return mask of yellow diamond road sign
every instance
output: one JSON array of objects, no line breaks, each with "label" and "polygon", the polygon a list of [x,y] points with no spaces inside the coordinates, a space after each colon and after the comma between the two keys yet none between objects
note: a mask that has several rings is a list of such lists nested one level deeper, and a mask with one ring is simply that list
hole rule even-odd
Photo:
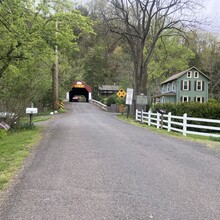
[{"label": "yellow diamond road sign", "polygon": [[126,96],[126,92],[122,89],[121,89],[117,92],[117,96],[121,98],[124,98]]}]

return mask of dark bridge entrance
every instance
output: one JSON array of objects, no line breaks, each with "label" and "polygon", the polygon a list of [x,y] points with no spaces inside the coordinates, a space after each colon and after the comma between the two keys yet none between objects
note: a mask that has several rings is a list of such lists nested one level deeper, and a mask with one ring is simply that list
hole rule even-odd
[{"label": "dark bridge entrance", "polygon": [[69,102],[72,102],[77,99],[77,96],[84,96],[86,98],[86,102],[89,102],[89,99],[91,99],[91,95],[92,91],[91,87],[87,85],[83,82],[81,81],[77,81],[76,83],[72,85],[72,89],[69,92]]}]

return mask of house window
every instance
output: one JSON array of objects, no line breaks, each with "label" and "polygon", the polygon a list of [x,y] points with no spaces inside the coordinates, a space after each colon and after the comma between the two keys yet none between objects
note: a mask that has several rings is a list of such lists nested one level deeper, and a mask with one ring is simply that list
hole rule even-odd
[{"label": "house window", "polygon": [[161,99],[161,103],[165,103],[165,98],[164,95]]},{"label": "house window", "polygon": [[188,80],[184,80],[183,83],[183,90],[189,90],[189,81]]},{"label": "house window", "polygon": [[185,96],[181,97],[181,102],[189,102],[189,97],[188,96]]},{"label": "house window", "polygon": [[202,89],[202,81],[196,81],[196,90],[198,91],[202,91],[203,87]]},{"label": "house window", "polygon": [[162,88],[162,93],[166,92],[165,91],[165,85],[163,85]]},{"label": "house window", "polygon": [[173,80],[172,85],[172,91],[175,91],[175,82]]},{"label": "house window", "polygon": [[203,102],[203,98],[199,96],[196,97],[196,102],[198,102],[202,103]]},{"label": "house window", "polygon": [[168,83],[167,86],[167,92],[171,91],[170,90],[170,83]]},{"label": "house window", "polygon": [[194,78],[199,78],[199,74],[198,71],[195,71],[194,74]]},{"label": "house window", "polygon": [[191,78],[192,76],[192,72],[190,71],[188,72],[187,73],[187,78]]}]

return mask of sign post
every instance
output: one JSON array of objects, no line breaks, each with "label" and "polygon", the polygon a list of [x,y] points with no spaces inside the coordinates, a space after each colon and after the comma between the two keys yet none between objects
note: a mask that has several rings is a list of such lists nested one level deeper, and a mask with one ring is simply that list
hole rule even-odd
[{"label": "sign post", "polygon": [[126,103],[127,106],[128,104],[127,118],[129,117],[130,111],[130,106],[132,105],[133,93],[133,89],[131,88],[127,88]]}]

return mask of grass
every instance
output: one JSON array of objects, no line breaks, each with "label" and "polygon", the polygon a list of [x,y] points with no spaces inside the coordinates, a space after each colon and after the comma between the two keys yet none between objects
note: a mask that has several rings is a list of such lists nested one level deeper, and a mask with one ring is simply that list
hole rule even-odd
[{"label": "grass", "polygon": [[12,178],[21,167],[25,158],[30,154],[32,148],[40,139],[40,133],[41,129],[34,127],[36,128],[28,129],[29,130],[24,129],[19,131],[13,132],[9,132],[8,131],[6,135],[0,135],[0,191],[2,191],[7,188],[11,178]]},{"label": "grass", "polygon": [[[29,155],[33,146],[40,140],[41,134],[41,128],[29,125],[30,119],[28,115],[20,120],[21,124],[18,127],[7,132],[0,129],[0,192],[7,188],[10,181],[17,172],[21,168],[25,158]],[[42,114],[34,115],[32,121],[33,123],[47,120],[53,117],[47,113],[46,114]]]},{"label": "grass", "polygon": [[[18,128],[11,130],[7,132],[3,130],[0,130],[0,192],[6,189],[10,181],[17,172],[21,168],[25,158],[29,155],[33,146],[39,142],[41,135],[41,128],[29,125],[30,120],[29,115],[21,119],[21,125],[18,126]],[[33,116],[32,121],[33,123],[47,120],[53,117],[47,113],[42,113]]]},{"label": "grass", "polygon": [[117,117],[121,120],[125,121],[136,126],[142,127],[143,128],[148,129],[154,132],[164,135],[175,137],[191,141],[199,142],[204,144],[210,148],[220,151],[220,138],[214,137],[208,137],[197,135],[187,135],[186,137],[181,134],[182,133],[176,132],[172,132],[174,131],[168,132],[167,130],[159,129],[153,126],[149,126],[145,123],[136,122],[134,116],[130,116],[128,119],[125,115],[118,115]]},{"label": "grass", "polygon": [[[35,122],[39,122],[51,119],[52,118],[52,114],[51,116],[50,113],[51,112],[53,111],[46,111],[48,112],[41,112],[35,115],[34,114],[32,120],[33,124]],[[21,123],[24,124],[28,124],[30,121],[30,117],[31,116],[27,115],[23,118],[22,117]],[[59,108],[58,113],[65,113],[68,111],[65,109],[60,109]]]},{"label": "grass", "polygon": [[[35,122],[39,122],[51,119],[52,117],[52,116],[47,114],[45,115],[41,114],[43,115],[34,115],[32,119],[33,124]],[[21,122],[22,124],[26,124],[30,122],[30,116],[25,116],[27,117],[22,118]]]},{"label": "grass", "polygon": [[[38,143],[41,137],[41,128],[29,125],[30,120],[29,115],[21,119],[21,125],[17,128],[7,132],[4,130],[0,129],[0,195],[8,186],[11,180],[14,176],[21,168],[24,162],[24,159],[29,156],[32,149],[34,145]],[[48,120],[52,118],[49,112],[44,112],[33,116],[32,122],[38,122]],[[61,113],[66,113],[66,109],[58,112]]]}]

